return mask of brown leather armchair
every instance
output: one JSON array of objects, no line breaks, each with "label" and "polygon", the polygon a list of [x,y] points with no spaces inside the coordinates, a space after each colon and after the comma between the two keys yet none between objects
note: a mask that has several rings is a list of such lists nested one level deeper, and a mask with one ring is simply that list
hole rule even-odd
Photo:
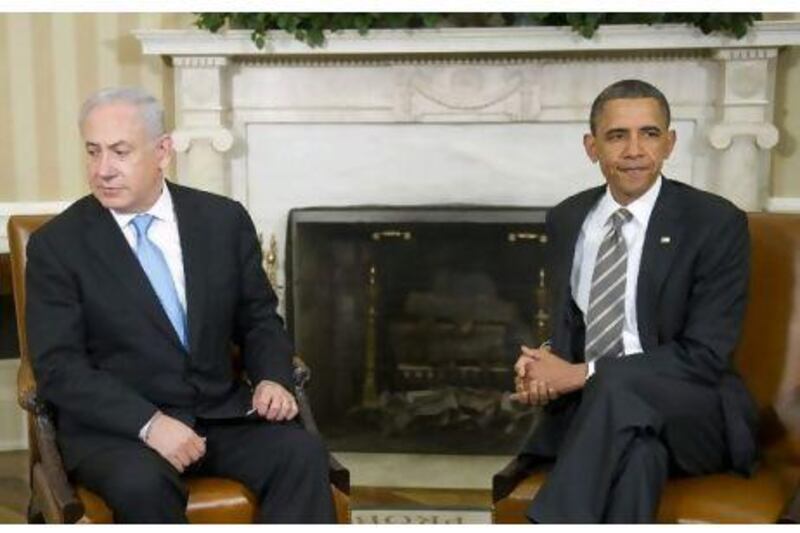
[{"label": "brown leather armchair", "polygon": [[[8,223],[8,233],[11,253],[12,275],[20,349],[20,366],[18,376],[18,402],[28,415],[31,499],[28,510],[28,518],[30,522],[67,523],[112,523],[112,513],[100,497],[83,487],[73,485],[66,474],[55,439],[55,431],[49,407],[36,394],[36,385],[28,350],[25,320],[25,288],[26,246],[30,235],[49,219],[51,215],[11,216]],[[257,502],[249,490],[236,481],[220,478],[193,478],[188,480],[189,494],[187,514],[190,523],[250,523],[255,519]],[[350,523],[349,472],[330,455],[330,478],[338,523]],[[309,431],[318,433],[304,389],[310,374],[308,368],[298,357],[294,359],[295,394],[297,398],[302,422]]]},{"label": "brown leather armchair", "polygon": [[[800,518],[800,215],[752,213],[748,216],[752,247],[749,301],[741,339],[735,355],[736,364],[760,408],[761,425],[759,436],[762,458],[756,473],[750,478],[724,474],[669,480],[662,499],[656,520],[667,523],[766,523],[781,522],[796,523]],[[523,456],[513,460],[493,478],[493,523],[527,523],[524,513],[546,476],[541,472],[534,472]]]}]

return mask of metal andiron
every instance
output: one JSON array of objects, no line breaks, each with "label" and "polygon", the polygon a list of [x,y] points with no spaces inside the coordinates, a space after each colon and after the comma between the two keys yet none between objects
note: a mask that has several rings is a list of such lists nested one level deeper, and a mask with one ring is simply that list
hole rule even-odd
[{"label": "metal andiron", "polygon": [[274,232],[270,237],[270,242],[268,250],[265,250],[264,256],[263,267],[266,273],[271,286],[276,290],[278,289],[277,281],[278,283],[277,275],[278,265],[277,244]]},{"label": "metal andiron", "polygon": [[[367,298],[366,313],[364,375],[361,391],[361,401],[360,405],[351,410],[351,414],[366,415],[371,418],[380,412],[382,408],[377,386],[378,337],[377,328],[377,322],[379,310],[380,291],[377,279],[378,273],[378,266],[373,263],[369,265],[367,284]],[[412,233],[404,230],[385,230],[372,232],[371,240],[375,242],[398,240],[407,241],[412,240]]]},{"label": "metal andiron", "polygon": [[379,403],[376,381],[377,343],[376,321],[378,298],[378,288],[376,280],[376,268],[374,264],[369,267],[369,275],[367,292],[368,296],[367,309],[367,321],[365,345],[365,361],[364,365],[365,371],[364,379],[362,389],[362,395],[361,408],[374,409],[379,408]]}]

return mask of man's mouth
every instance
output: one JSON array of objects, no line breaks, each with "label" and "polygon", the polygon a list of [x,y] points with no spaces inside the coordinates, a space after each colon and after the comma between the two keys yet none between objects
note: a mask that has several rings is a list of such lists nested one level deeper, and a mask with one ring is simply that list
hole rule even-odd
[{"label": "man's mouth", "polygon": [[641,174],[649,173],[649,167],[645,166],[636,166],[634,167],[621,167],[619,170],[624,174],[637,176]]}]

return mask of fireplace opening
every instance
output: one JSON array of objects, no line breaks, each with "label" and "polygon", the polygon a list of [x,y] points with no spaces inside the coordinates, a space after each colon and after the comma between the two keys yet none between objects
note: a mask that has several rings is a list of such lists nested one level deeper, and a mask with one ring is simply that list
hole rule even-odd
[{"label": "fireplace opening", "polygon": [[312,382],[308,394],[319,426],[331,450],[361,452],[501,454],[514,453],[534,422],[538,411],[512,403],[513,367],[521,344],[536,346],[546,338],[549,325],[547,313],[548,285],[544,270],[547,238],[544,232],[544,208],[464,206],[368,207],[292,209],[288,227],[286,303],[288,325],[298,352],[312,369]]}]

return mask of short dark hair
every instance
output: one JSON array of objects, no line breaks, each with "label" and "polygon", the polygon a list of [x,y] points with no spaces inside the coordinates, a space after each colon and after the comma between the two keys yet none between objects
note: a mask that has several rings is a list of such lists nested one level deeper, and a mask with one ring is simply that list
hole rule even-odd
[{"label": "short dark hair", "polygon": [[670,124],[671,116],[669,104],[661,91],[651,84],[641,80],[633,79],[627,79],[618,81],[607,87],[596,97],[592,105],[590,115],[590,129],[593,135],[596,134],[597,123],[605,105],[608,101],[618,99],[649,98],[655,99],[658,103],[665,117],[667,128]]}]

